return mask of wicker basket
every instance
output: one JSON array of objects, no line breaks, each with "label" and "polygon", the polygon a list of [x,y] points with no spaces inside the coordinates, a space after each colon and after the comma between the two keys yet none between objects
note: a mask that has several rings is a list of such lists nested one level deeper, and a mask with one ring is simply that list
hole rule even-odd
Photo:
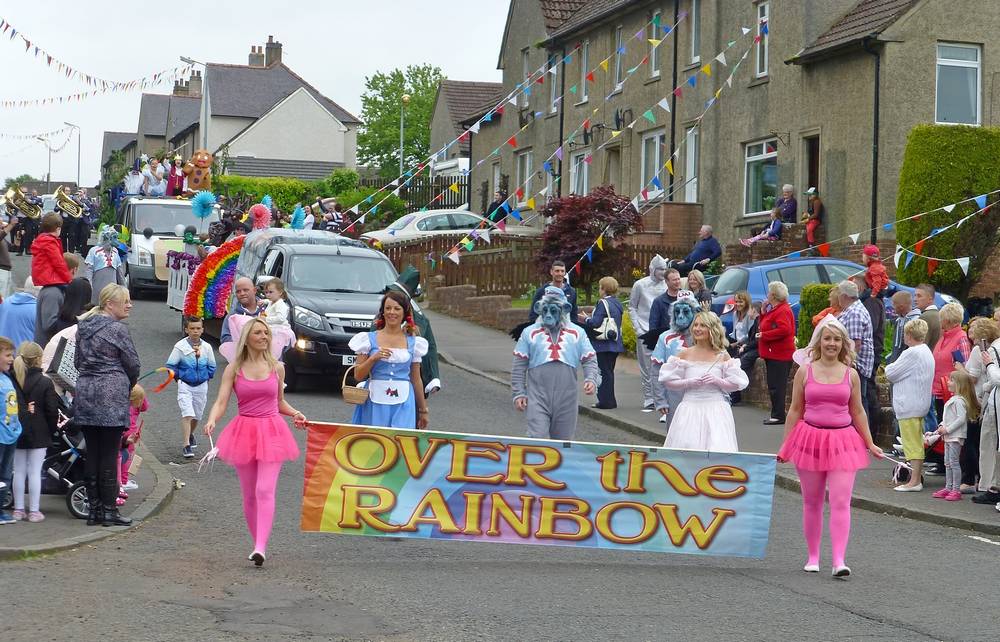
[{"label": "wicker basket", "polygon": [[354,386],[347,386],[347,380],[348,376],[351,371],[355,370],[355,366],[352,366],[345,371],[342,383],[342,392],[343,398],[348,404],[361,405],[366,403],[369,397],[369,390],[366,388],[361,388]]}]

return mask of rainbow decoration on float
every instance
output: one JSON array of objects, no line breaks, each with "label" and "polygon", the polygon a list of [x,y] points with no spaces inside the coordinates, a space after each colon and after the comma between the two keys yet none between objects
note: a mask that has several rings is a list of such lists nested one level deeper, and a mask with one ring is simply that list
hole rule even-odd
[{"label": "rainbow decoration on float", "polygon": [[213,252],[207,255],[191,277],[184,303],[184,315],[189,316],[196,316],[206,319],[226,317],[229,298],[235,278],[237,261],[246,235],[241,235],[224,243]]}]

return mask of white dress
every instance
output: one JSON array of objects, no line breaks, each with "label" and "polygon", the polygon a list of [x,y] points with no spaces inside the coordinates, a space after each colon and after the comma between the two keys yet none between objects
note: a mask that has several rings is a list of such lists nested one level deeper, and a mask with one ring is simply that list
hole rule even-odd
[{"label": "white dress", "polygon": [[[660,369],[659,382],[667,388],[682,391],[684,395],[680,404],[673,410],[674,416],[664,445],[671,448],[717,452],[738,452],[734,421],[730,405],[724,393],[745,389],[749,383],[747,375],[740,367],[740,360],[731,358],[723,362],[692,362],[673,356]],[[707,385],[696,381],[709,371],[721,380],[720,385]]]}]

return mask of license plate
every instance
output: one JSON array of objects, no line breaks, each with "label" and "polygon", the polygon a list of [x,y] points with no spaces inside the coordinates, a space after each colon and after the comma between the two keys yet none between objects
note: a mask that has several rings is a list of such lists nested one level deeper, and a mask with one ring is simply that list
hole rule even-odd
[{"label": "license plate", "polygon": [[342,358],[342,364],[348,366],[355,365],[357,357],[356,355],[344,355]]},{"label": "license plate", "polygon": [[356,328],[368,328],[372,326],[372,321],[368,320],[353,320],[350,322],[350,326]]}]

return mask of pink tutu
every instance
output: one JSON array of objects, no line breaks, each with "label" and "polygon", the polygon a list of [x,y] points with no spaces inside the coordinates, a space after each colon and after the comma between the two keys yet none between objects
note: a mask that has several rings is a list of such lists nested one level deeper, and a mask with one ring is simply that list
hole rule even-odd
[{"label": "pink tutu", "polygon": [[287,425],[280,415],[273,415],[261,417],[238,415],[225,426],[217,442],[218,456],[229,464],[241,465],[256,461],[277,462],[297,459],[299,455],[299,448]]},{"label": "pink tutu", "polygon": [[781,459],[794,463],[797,468],[812,471],[853,471],[866,468],[869,462],[868,451],[861,437],[853,426],[843,428],[825,429],[817,428],[801,420],[795,426],[782,446],[778,454]]}]

